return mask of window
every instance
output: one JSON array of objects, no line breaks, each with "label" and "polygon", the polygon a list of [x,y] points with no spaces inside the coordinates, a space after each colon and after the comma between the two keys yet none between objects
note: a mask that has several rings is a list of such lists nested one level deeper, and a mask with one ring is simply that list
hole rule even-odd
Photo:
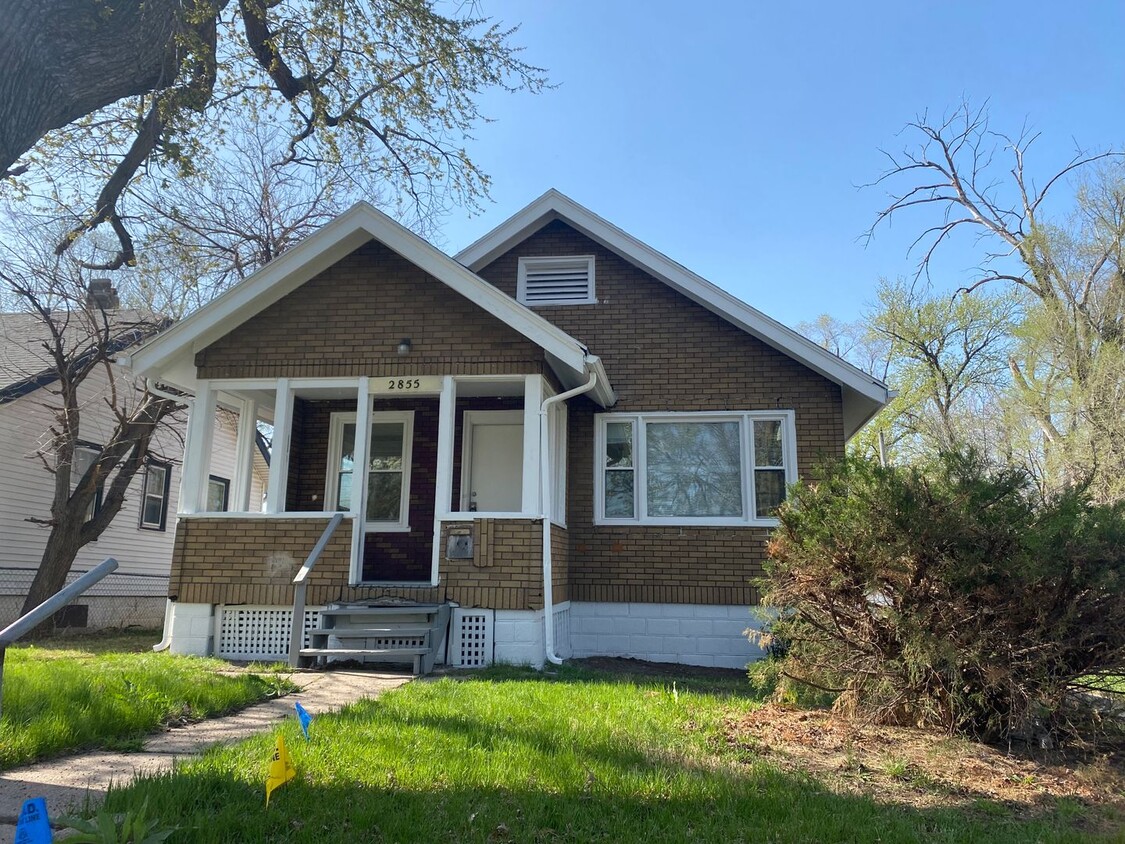
[{"label": "window", "polygon": [[[368,449],[367,494],[365,526],[368,531],[408,531],[410,472],[413,432],[413,411],[408,411],[372,412]],[[332,415],[326,495],[327,510],[352,511],[352,480],[354,469],[356,429],[355,414],[337,413]]]},{"label": "window", "polygon": [[794,415],[792,411],[769,412],[638,414],[604,414],[597,417],[596,524],[638,523],[692,525],[775,525],[774,512],[784,499],[786,486],[796,480]]},{"label": "window", "polygon": [[568,304],[595,304],[594,256],[566,256],[564,257],[518,258],[517,301],[529,306]]},{"label": "window", "polygon": [[166,524],[170,483],[170,464],[149,459],[146,465],[142,486],[140,528],[162,531],[166,529]]},{"label": "window", "polygon": [[[72,493],[89,469],[97,462],[102,450],[102,446],[89,443],[78,443],[75,448],[72,467],[70,484]],[[104,489],[104,477],[97,486],[94,498],[88,507],[85,519],[88,523],[101,511]]]},{"label": "window", "polygon": [[209,476],[207,492],[207,512],[226,512],[228,508],[230,480],[215,476]]}]

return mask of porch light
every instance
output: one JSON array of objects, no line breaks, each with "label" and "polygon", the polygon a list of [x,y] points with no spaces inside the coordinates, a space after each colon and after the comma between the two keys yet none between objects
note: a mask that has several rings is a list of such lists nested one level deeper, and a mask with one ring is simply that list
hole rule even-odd
[{"label": "porch light", "polygon": [[410,338],[402,338],[397,347],[397,354],[400,356],[404,356],[410,353],[412,349],[412,342]]}]

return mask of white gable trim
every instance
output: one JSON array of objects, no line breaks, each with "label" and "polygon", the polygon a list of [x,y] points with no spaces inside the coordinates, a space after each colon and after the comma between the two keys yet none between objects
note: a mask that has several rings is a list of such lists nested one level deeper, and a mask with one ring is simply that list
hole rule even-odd
[{"label": "white gable trim", "polygon": [[[592,362],[586,348],[567,333],[525,307],[366,202],[360,202],[219,297],[127,356],[129,364],[138,375],[157,377],[179,357],[203,349],[349,254],[373,238],[499,319],[545,350],[552,362],[556,361],[576,374],[575,381],[583,382]],[[597,398],[611,405],[615,397],[607,381],[605,389]]]},{"label": "white gable trim", "polygon": [[551,221],[560,219],[601,245],[652,275],[695,302],[838,384],[845,390],[845,433],[849,437],[889,400],[888,389],[885,384],[699,276],[555,190],[551,189],[496,228],[457,254],[454,258],[476,272]]}]

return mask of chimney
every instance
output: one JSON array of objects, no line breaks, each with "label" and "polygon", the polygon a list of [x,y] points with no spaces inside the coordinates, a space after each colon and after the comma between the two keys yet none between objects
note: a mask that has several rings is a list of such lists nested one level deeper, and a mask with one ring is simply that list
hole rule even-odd
[{"label": "chimney", "polygon": [[120,302],[117,292],[113,287],[110,279],[103,278],[90,280],[86,305],[90,308],[97,308],[104,311],[120,308]]}]

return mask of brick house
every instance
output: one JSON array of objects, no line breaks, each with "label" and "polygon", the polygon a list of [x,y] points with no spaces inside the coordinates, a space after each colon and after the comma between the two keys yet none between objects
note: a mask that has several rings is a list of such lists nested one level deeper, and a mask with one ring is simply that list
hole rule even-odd
[{"label": "brick house", "polygon": [[[276,657],[288,654],[297,574],[319,538],[324,550],[300,577],[305,608],[295,635],[307,659],[330,652],[377,659],[416,654],[465,666],[500,660],[537,664],[570,656],[623,655],[654,660],[737,667],[756,657],[745,637],[774,509],[790,484],[824,458],[842,455],[845,441],[887,401],[887,386],[724,292],[557,192],[552,190],[452,259],[366,204],[357,205],[223,296],[131,354],[134,372],[193,394],[170,584],[172,650],[236,657]],[[259,423],[274,427],[265,513],[246,513],[246,489],[237,490],[228,513],[207,513],[204,485],[213,430],[206,423],[217,405],[239,415],[239,454],[247,455]],[[406,621],[400,631],[388,615],[366,616],[381,608]],[[325,530],[337,512],[343,523]]]}]

